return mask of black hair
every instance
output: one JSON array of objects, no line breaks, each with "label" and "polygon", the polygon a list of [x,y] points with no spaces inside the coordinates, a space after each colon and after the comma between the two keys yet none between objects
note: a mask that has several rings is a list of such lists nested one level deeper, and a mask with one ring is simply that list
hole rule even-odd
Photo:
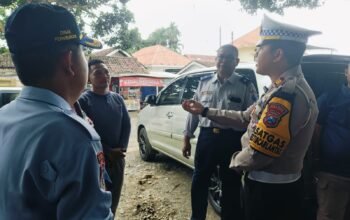
[{"label": "black hair", "polygon": [[52,79],[54,75],[58,62],[58,60],[62,53],[68,51],[66,50],[71,50],[73,53],[75,55],[79,47],[77,43],[67,43],[56,46],[41,48],[37,48],[30,51],[29,52],[11,53],[12,60],[16,68],[17,75],[22,83],[27,86],[36,86],[42,82]]},{"label": "black hair", "polygon": [[267,40],[262,43],[264,44],[268,44],[272,50],[281,49],[283,50],[284,54],[284,55],[289,66],[290,67],[292,67],[300,64],[304,53],[306,48],[306,44],[304,43],[294,41],[286,40]]},{"label": "black hair", "polygon": [[103,61],[99,59],[91,59],[91,61],[90,59],[88,63],[89,73],[91,69],[91,66],[100,64],[104,64],[104,61]]},{"label": "black hair", "polygon": [[224,44],[226,45],[222,45],[219,49],[219,50],[221,49],[225,49],[232,50],[236,58],[237,56],[237,59],[239,54],[238,50],[234,45],[230,44]]}]

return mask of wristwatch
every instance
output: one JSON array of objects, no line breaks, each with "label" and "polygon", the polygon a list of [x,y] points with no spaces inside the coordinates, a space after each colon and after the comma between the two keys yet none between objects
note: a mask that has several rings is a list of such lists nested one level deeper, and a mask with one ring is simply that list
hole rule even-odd
[{"label": "wristwatch", "polygon": [[201,112],[201,116],[204,117],[206,117],[207,113],[208,113],[209,109],[208,107],[204,107],[203,111]]}]

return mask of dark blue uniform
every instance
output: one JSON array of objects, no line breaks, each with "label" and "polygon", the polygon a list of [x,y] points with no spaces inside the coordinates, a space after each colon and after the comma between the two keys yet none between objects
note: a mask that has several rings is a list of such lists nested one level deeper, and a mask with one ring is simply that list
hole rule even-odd
[{"label": "dark blue uniform", "polygon": [[321,146],[320,151],[320,170],[344,177],[350,178],[350,102],[350,88],[344,85],[336,95],[326,94],[322,96],[318,99],[319,113],[318,122],[322,127],[322,132],[320,142]]}]

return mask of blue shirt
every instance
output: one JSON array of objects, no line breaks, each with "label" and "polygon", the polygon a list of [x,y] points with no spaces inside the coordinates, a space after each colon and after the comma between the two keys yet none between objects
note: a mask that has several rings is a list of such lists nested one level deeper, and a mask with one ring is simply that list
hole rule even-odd
[{"label": "blue shirt", "polygon": [[323,94],[318,100],[319,111],[318,124],[322,125],[322,130],[320,142],[321,146],[320,153],[320,162],[321,170],[329,173],[346,177],[350,177],[350,88],[346,86],[343,86],[338,93],[332,95],[330,94]]},{"label": "blue shirt", "polygon": [[76,115],[69,105],[63,98],[48,90],[32,87],[25,87],[18,98],[14,101],[0,109],[0,219],[86,219],[114,219],[110,210],[111,194],[103,189],[104,160],[99,137],[90,125]]},{"label": "blue shirt", "polygon": [[[257,100],[258,96],[256,89],[252,82],[248,79],[234,72],[229,78],[222,83],[218,80],[217,74],[210,75],[208,76],[204,76],[199,83],[197,90],[193,98],[194,100],[199,102],[205,107],[220,109],[231,110],[245,110]],[[183,135],[193,138],[194,137],[194,133],[197,127],[214,127],[227,129],[232,127],[222,125],[215,122],[205,117],[203,117],[189,113],[186,122],[186,127]],[[236,128],[235,130],[240,131],[240,128]]]},{"label": "blue shirt", "polygon": [[94,127],[101,138],[102,144],[104,148],[122,148],[126,150],[128,144],[131,128],[130,118],[123,100],[119,94],[113,92],[109,92],[104,95],[100,95],[95,93],[91,91],[87,91],[82,94],[79,100],[81,107],[87,115],[94,123]]}]

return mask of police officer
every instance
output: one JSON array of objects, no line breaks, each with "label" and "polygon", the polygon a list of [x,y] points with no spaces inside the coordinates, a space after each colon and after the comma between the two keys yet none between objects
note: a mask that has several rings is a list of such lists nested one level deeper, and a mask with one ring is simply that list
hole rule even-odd
[{"label": "police officer", "polygon": [[22,92],[16,100],[0,109],[0,219],[114,219],[110,208],[112,195],[104,190],[104,157],[99,136],[89,124],[75,113],[73,107],[83,90],[87,82],[87,63],[81,45],[96,48],[101,48],[101,42],[85,37],[81,38],[80,32],[74,16],[64,8],[54,5],[33,3],[24,5],[13,12],[7,21],[5,28],[5,35],[19,79],[24,85]]},{"label": "police officer", "polygon": [[[242,211],[240,205],[240,182],[241,176],[229,169],[230,159],[233,153],[241,149],[240,142],[242,131],[218,124],[206,118],[195,115],[189,114],[187,119],[186,126],[184,133],[184,140],[183,155],[188,158],[191,153],[191,149],[190,138],[194,137],[193,133],[199,124],[200,130],[195,155],[195,168],[192,181],[191,197],[192,207],[192,220],[201,220],[206,218],[207,202],[209,181],[211,175],[219,164],[220,168],[219,172],[222,183],[222,193],[221,204],[222,208],[221,219],[242,219]],[[217,70],[216,74],[208,76],[202,78],[193,99],[201,103],[205,106],[219,109],[244,110],[254,102],[257,98],[256,90],[253,84],[248,78],[241,76],[234,72],[236,67],[239,62],[238,55],[238,50],[232,45],[224,45],[218,49],[216,60],[217,64]]]},{"label": "police officer", "polygon": [[242,150],[234,153],[229,167],[237,171],[247,171],[244,190],[246,202],[246,212],[248,220],[259,220],[274,219],[293,220],[300,219],[302,192],[301,172],[304,157],[310,142],[318,113],[315,97],[305,79],[301,70],[300,62],[306,47],[307,38],[311,35],[320,33],[277,22],[265,16],[261,26],[261,40],[257,46],[256,56],[257,68],[257,73],[269,76],[273,82],[262,97],[245,111],[226,111],[204,107],[199,103],[192,101],[183,102],[184,109],[196,114],[201,113],[211,119],[219,122],[248,128],[241,140]]}]

